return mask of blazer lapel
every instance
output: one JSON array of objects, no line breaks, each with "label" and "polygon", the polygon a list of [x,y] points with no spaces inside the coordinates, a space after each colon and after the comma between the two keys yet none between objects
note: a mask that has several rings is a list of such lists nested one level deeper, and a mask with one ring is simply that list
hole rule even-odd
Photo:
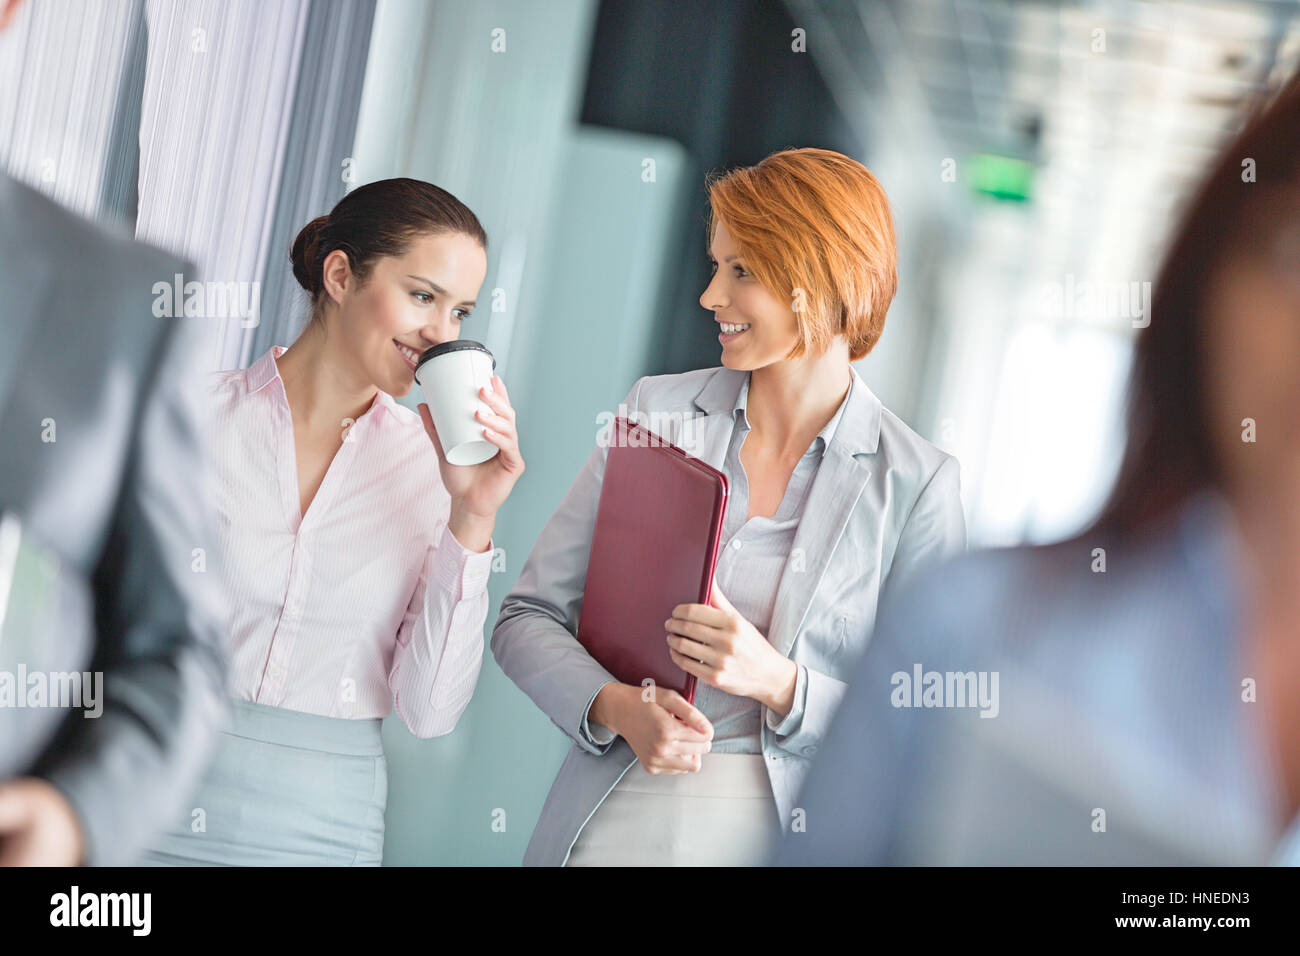
[{"label": "blazer lapel", "polygon": [[872,472],[865,462],[837,445],[834,439],[826,451],[807,496],[802,517],[796,531],[790,556],[781,575],[768,639],[783,655],[788,656],[833,553]]},{"label": "blazer lapel", "polygon": [[851,364],[853,383],[847,406],[826,449],[805,501],[803,513],[794,538],[790,557],[780,578],[768,640],[784,655],[788,656],[806,617],[818,587],[871,474],[870,456],[877,452],[882,406]]},{"label": "blazer lapel", "polygon": [[[872,472],[867,460],[877,451],[882,406],[850,364],[854,379],[849,403],[824,454],[805,503],[803,515],[794,538],[791,555],[780,578],[768,639],[781,653],[788,656],[837,545]],[[749,373],[722,367],[710,378],[694,402],[705,414],[682,424],[676,445],[721,471],[734,424],[733,411],[738,394]]]},{"label": "blazer lapel", "polygon": [[721,367],[708,381],[694,400],[695,406],[707,414],[682,421],[677,433],[678,439],[675,443],[685,451],[717,469],[722,470],[734,424],[734,407],[741,388],[749,373]]}]

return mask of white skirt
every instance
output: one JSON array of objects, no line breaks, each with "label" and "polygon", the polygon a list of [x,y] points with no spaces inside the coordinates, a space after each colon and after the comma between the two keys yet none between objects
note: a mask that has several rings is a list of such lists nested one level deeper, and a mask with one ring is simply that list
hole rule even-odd
[{"label": "white skirt", "polygon": [[751,754],[711,754],[703,754],[699,773],[648,774],[639,761],[626,771],[580,832],[565,866],[764,866],[782,831],[763,756]]}]

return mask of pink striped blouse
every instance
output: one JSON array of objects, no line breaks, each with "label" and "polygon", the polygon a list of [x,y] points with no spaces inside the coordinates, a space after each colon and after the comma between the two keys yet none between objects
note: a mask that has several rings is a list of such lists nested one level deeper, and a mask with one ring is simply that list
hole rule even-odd
[{"label": "pink striped blouse", "polygon": [[367,411],[349,429],[304,517],[300,512],[291,412],[275,360],[287,349],[275,345],[247,369],[216,372],[210,378],[222,564],[231,590],[231,694],[240,699],[327,716],[347,718],[387,717],[394,710],[415,736],[427,738],[451,732],[472,696],[482,662],[492,545],[482,554],[465,550],[447,527],[451,500],[442,483],[436,453],[418,416],[381,390]]}]

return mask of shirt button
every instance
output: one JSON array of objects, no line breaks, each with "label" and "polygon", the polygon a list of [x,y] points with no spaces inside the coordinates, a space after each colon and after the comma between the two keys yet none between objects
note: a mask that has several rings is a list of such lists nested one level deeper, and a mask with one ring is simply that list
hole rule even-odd
[{"label": "shirt button", "polygon": [[299,612],[299,606],[295,603],[291,603],[286,608],[288,615],[292,617],[297,615]]},{"label": "shirt button", "polygon": [[809,745],[803,748],[803,753],[810,756],[816,753],[817,747]]},{"label": "shirt button", "polygon": [[741,541],[733,539],[731,546],[734,549],[740,549],[742,545]]}]

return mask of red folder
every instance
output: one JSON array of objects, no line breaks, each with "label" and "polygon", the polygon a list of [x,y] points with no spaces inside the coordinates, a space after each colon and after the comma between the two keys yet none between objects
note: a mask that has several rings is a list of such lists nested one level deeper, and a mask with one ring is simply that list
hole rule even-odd
[{"label": "red folder", "polygon": [[671,661],[664,624],[678,603],[709,603],[728,494],[727,476],[635,422],[619,416],[614,422],[597,512],[577,636],[589,653],[619,681],[636,686],[651,678],[658,687],[672,688],[693,704],[696,680]]}]

